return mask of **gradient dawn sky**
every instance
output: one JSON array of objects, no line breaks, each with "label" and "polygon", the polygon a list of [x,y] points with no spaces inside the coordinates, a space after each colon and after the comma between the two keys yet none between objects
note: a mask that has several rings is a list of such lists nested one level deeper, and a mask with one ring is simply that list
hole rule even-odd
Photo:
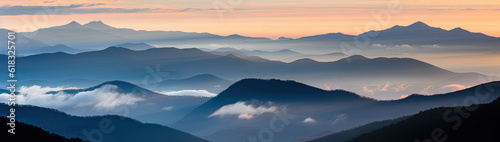
[{"label": "gradient dawn sky", "polygon": [[199,32],[207,32],[222,35],[238,34],[247,36],[277,38],[281,36],[295,38],[320,34],[341,32],[347,34],[357,34],[371,30],[385,29],[395,25],[408,25],[417,21],[421,21],[435,27],[439,27],[449,30],[456,27],[461,27],[473,32],[481,32],[491,36],[500,37],[500,0],[494,0],[360,0],[194,0],[190,1],[186,0],[70,0],[1,0],[0,5],[0,27],[21,31],[33,31],[42,28],[65,24],[74,21],[84,24],[93,21],[100,20],[109,25],[120,28],[130,28],[138,30],[153,30]]}]

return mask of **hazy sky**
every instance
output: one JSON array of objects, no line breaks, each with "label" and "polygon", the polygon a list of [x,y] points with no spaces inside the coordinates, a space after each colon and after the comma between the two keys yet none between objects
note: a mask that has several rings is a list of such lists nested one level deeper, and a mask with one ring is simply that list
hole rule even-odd
[{"label": "hazy sky", "polygon": [[360,0],[226,0],[195,0],[191,1],[185,0],[70,0],[55,1],[49,0],[1,0],[0,5],[0,27],[12,29],[19,31],[31,31],[42,28],[65,24],[74,21],[84,24],[90,21],[101,20],[105,23],[115,27],[143,30],[185,31],[192,32],[208,32],[223,35],[238,34],[248,36],[277,38],[282,36],[295,38],[305,36],[336,32],[351,34],[357,34],[370,30],[384,29],[396,25],[408,25],[417,21],[422,21],[432,26],[444,28],[448,30],[459,26],[473,32],[480,32],[500,38],[500,0]]}]

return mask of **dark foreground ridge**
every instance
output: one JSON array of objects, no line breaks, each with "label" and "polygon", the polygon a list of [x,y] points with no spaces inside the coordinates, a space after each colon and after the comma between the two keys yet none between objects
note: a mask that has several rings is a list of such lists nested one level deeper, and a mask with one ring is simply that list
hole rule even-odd
[{"label": "dark foreground ridge", "polygon": [[[86,142],[79,138],[67,138],[54,133],[49,132],[42,129],[42,128],[21,122],[16,121],[15,124],[15,134],[8,133],[3,131],[0,135],[2,139],[7,139],[16,141],[29,142],[41,141],[52,142]],[[6,130],[10,129],[9,125],[5,125],[5,124],[10,123],[8,118],[4,116],[0,117],[0,122],[4,125],[0,125],[0,129],[2,130]]]},{"label": "dark foreground ridge", "polygon": [[352,142],[378,141],[391,142],[413,141],[418,142],[431,140],[438,141],[448,141],[452,142],[459,141],[465,141],[469,142],[478,141],[500,141],[500,137],[498,135],[498,128],[500,128],[500,115],[497,114],[500,112],[500,98],[491,103],[479,105],[475,105],[464,107],[444,107],[428,110],[415,115],[406,120],[360,136],[352,140]]}]

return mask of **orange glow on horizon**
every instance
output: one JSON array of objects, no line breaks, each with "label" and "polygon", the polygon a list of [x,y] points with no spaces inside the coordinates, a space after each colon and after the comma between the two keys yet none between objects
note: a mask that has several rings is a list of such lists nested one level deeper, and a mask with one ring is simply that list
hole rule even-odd
[{"label": "orange glow on horizon", "polygon": [[[314,35],[340,32],[345,34],[356,35],[369,30],[364,27],[368,22],[376,22],[376,14],[387,10],[387,4],[391,1],[372,1],[364,0],[352,2],[340,0],[329,1],[323,0],[311,2],[293,0],[289,2],[277,1],[244,1],[237,5],[232,6],[220,15],[213,5],[214,0],[200,0],[205,3],[193,4],[181,1],[163,2],[104,0],[80,0],[71,2],[59,1],[61,5],[103,3],[104,5],[85,7],[78,9],[109,8],[139,9],[150,8],[146,11],[131,13],[106,13],[84,14],[46,15],[1,15],[0,28],[12,29],[18,31],[33,31],[37,29],[66,24],[72,21],[78,21],[81,25],[98,19],[111,26],[121,28],[129,28],[137,30],[152,30],[198,32],[207,32],[222,35],[240,34],[245,36],[277,38],[282,37],[296,38]],[[380,25],[379,29],[386,29],[396,25],[408,25],[417,21],[421,21],[433,27],[438,27],[448,30],[458,27],[474,32],[480,32],[491,36],[500,37],[500,1],[492,0],[480,0],[476,1],[460,0],[446,0],[442,1],[420,0],[416,1],[398,0],[402,9],[400,13],[390,15],[390,22]],[[0,6],[26,5],[28,1],[35,5],[54,5],[38,0],[23,0],[19,1],[0,1]],[[226,0],[220,0],[226,4]]]}]

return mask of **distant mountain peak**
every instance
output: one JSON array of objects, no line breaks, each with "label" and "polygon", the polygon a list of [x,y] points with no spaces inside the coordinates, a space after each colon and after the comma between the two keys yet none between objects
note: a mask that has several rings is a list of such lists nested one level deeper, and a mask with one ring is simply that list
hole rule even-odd
[{"label": "distant mountain peak", "polygon": [[96,21],[91,21],[88,23],[86,24],[105,24],[100,20]]},{"label": "distant mountain peak", "polygon": [[357,61],[370,60],[370,59],[361,55],[351,55],[353,56],[346,57],[341,59],[335,62],[348,62],[348,63],[352,61]]},{"label": "distant mountain peak", "polygon": [[452,32],[470,32],[460,27],[456,27],[458,28],[455,28],[449,31]]},{"label": "distant mountain peak", "polygon": [[121,51],[125,50],[128,51],[132,51],[132,50],[127,48],[121,47],[112,46],[110,47],[109,47],[103,50],[104,51]]},{"label": "distant mountain peak", "polygon": [[100,84],[99,85],[87,88],[79,89],[69,89],[58,91],[52,91],[47,93],[51,94],[55,94],[62,91],[63,92],[69,94],[76,94],[80,92],[89,91],[91,91],[108,85],[112,85],[117,87],[116,90],[117,92],[122,93],[133,93],[133,95],[138,95],[142,97],[151,97],[160,95],[147,89],[143,88],[131,83],[124,81],[116,80],[112,80],[114,81],[107,81]]},{"label": "distant mountain peak", "polygon": [[346,58],[350,58],[352,60],[366,60],[370,59],[366,57],[361,55],[353,55]]},{"label": "distant mountain peak", "polygon": [[[274,101],[286,99],[312,99],[325,99],[326,95],[328,92],[322,89],[317,88],[298,82],[291,80],[267,79],[258,79],[248,78],[239,81],[235,83],[219,94],[216,98],[235,97],[239,98],[236,100],[241,100],[242,98],[255,99],[263,101],[266,100],[274,100]],[[358,95],[339,90],[338,90],[331,93],[340,94],[350,94],[348,95],[343,95],[340,97],[353,96],[358,96]]]},{"label": "distant mountain peak", "polygon": [[226,37],[244,37],[238,34],[233,34]]},{"label": "distant mountain peak", "polygon": [[[61,56],[72,55],[64,52],[54,52],[56,53],[52,53],[51,55],[56,56]],[[46,54],[47,54],[47,53],[46,52]]]},{"label": "distant mountain peak", "polygon": [[131,83],[125,81],[117,80],[113,80],[111,81],[107,81],[102,83],[96,86],[112,85],[114,85],[120,87],[139,87]]},{"label": "distant mountain peak", "polygon": [[316,63],[318,62],[314,60],[309,58],[301,58],[303,59],[299,59],[292,62],[290,63],[303,63],[301,64],[308,63]]},{"label": "distant mountain peak", "polygon": [[418,21],[406,27],[413,28],[419,28],[417,29],[424,28],[430,28],[430,26],[420,21]]},{"label": "distant mountain peak", "polygon": [[110,26],[106,24],[105,25],[102,21],[98,20],[100,21],[92,21],[88,23],[83,25],[86,28],[94,29],[99,30],[113,29],[115,28]]},{"label": "distant mountain peak", "polygon": [[281,37],[280,37],[276,40],[292,40],[294,38]]},{"label": "distant mountain peak", "polygon": [[[228,88],[223,92],[218,95],[217,97],[223,97],[233,93],[228,93],[231,92],[239,92],[249,94],[259,94],[265,92],[270,91],[275,93],[275,95],[280,94],[287,94],[282,92],[294,92],[293,90],[299,89],[298,90],[304,89],[304,87],[308,89],[305,90],[315,90],[316,88],[308,86],[304,84],[289,80],[267,79],[261,79],[249,78],[247,79],[243,79],[235,83]],[[277,93],[280,92],[282,93]]]},{"label": "distant mountain peak", "polygon": [[77,25],[81,26],[81,24],[75,21],[73,21],[67,24],[65,25]]},{"label": "distant mountain peak", "polygon": [[283,50],[275,51],[274,53],[289,54],[303,54],[289,49],[281,49]]},{"label": "distant mountain peak", "polygon": [[52,27],[52,28],[61,29],[78,29],[82,27],[83,26],[79,23],[75,21],[73,21],[69,23],[64,25]]}]

